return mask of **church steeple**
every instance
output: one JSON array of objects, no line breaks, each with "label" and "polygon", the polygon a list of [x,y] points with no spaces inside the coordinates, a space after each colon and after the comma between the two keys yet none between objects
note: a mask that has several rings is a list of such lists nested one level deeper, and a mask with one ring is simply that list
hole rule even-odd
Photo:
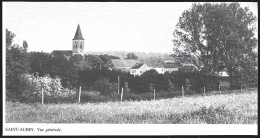
[{"label": "church steeple", "polygon": [[79,25],[79,23],[74,37],[73,40],[84,40],[83,36],[82,35],[81,30]]},{"label": "church steeple", "polygon": [[72,49],[72,53],[73,55],[78,54],[84,55],[84,38],[83,38],[79,24],[78,25],[75,35],[73,39]]}]

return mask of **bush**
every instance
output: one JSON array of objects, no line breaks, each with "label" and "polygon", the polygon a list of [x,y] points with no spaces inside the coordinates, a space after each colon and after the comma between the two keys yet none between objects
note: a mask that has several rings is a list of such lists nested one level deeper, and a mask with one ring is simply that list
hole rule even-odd
[{"label": "bush", "polygon": [[99,91],[101,95],[107,95],[113,93],[117,91],[117,83],[111,83],[108,78],[99,78],[93,85],[93,89]]},{"label": "bush", "polygon": [[47,75],[42,77],[40,77],[36,74],[23,74],[20,76],[19,85],[19,90],[21,93],[21,98],[20,100],[24,102],[32,102],[41,101],[42,94],[41,89],[43,89],[44,93],[44,102],[47,103],[67,102],[70,102],[75,101],[76,97],[77,97],[76,92],[77,94],[76,90],[70,90],[66,88],[63,88],[61,84],[61,79],[57,78],[53,79]]}]

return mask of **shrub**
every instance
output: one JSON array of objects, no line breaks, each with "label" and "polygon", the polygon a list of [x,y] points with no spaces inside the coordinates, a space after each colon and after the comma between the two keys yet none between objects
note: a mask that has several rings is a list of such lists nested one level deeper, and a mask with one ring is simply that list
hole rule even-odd
[{"label": "shrub", "polygon": [[99,91],[101,95],[107,95],[117,91],[117,83],[111,83],[108,78],[99,78],[93,85],[93,89]]},{"label": "shrub", "polygon": [[72,90],[65,88],[62,87],[60,78],[56,78],[54,79],[47,75],[40,77],[36,74],[23,74],[20,76],[19,85],[19,90],[21,93],[21,101],[30,102],[40,101],[40,100],[42,96],[41,89],[43,89],[45,98],[44,101],[45,102],[47,103],[52,102],[50,103],[65,102],[74,101],[76,98],[76,90]]}]

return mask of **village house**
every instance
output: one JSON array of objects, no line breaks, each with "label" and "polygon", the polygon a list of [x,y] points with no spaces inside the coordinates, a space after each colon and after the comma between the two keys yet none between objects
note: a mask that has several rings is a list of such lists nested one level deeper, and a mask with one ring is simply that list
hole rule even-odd
[{"label": "village house", "polygon": [[141,75],[145,72],[151,69],[151,68],[146,65],[145,63],[136,63],[130,70],[130,74],[136,76],[140,76]]}]

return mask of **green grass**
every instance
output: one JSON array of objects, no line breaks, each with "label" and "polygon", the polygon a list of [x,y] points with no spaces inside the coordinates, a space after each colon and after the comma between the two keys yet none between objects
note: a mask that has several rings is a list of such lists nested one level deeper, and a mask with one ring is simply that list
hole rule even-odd
[{"label": "green grass", "polygon": [[200,96],[193,96],[178,98],[164,99],[152,101],[126,101],[121,103],[119,102],[94,103],[74,104],[73,103],[67,104],[50,104],[42,105],[38,103],[36,104],[30,104],[6,102],[6,122],[9,123],[95,123],[132,124],[257,124],[258,118],[257,113],[258,109],[257,107],[258,101],[257,90],[249,92],[244,90],[243,94],[239,91],[228,94]]}]

